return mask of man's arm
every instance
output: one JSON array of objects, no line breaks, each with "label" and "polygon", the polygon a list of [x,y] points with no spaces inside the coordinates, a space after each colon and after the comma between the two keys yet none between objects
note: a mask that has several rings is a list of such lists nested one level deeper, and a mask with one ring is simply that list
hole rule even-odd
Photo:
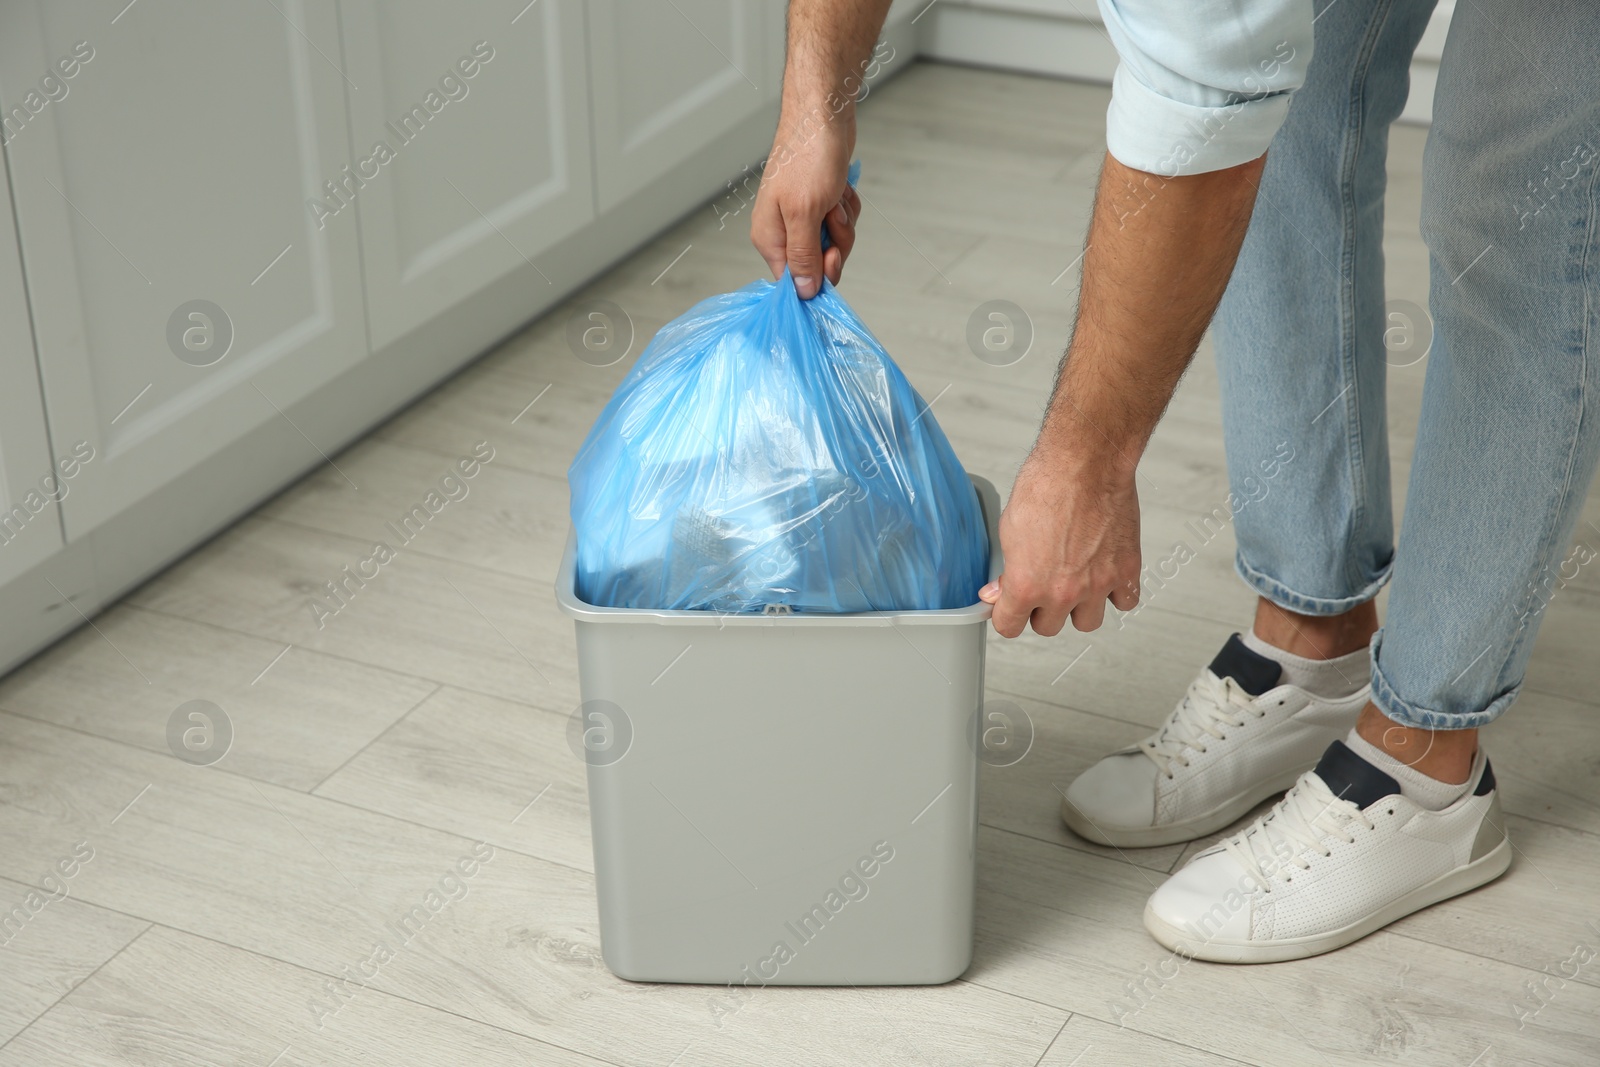
[{"label": "man's arm", "polygon": [[1227,169],[1165,179],[1126,166],[1108,154],[1103,167],[1085,253],[1077,321],[1036,444],[1022,466],[999,526],[1006,573],[979,595],[994,606],[993,625],[1003,636],[1017,637],[1029,623],[1043,636],[1058,634],[1069,616],[1077,630],[1089,631],[1101,625],[1107,598],[1122,612],[1137,604],[1140,572],[1139,519],[1134,467],[1221,299],[1247,229],[1265,156]]},{"label": "man's arm", "polygon": [[[752,217],[751,239],[777,278],[788,265],[800,296],[806,300],[818,293],[823,275],[836,284],[854,241],[854,224],[860,213],[860,201],[845,179],[855,142],[855,105],[863,89],[873,47],[893,0],[791,0],[788,12],[787,57],[779,127],[763,175]],[[820,233],[825,218],[833,246],[824,254],[820,247]]]},{"label": "man's arm", "polygon": [[999,527],[1007,572],[979,596],[995,605],[994,626],[1005,636],[1018,636],[1029,623],[1044,636],[1059,632],[1069,616],[1080,631],[1099,627],[1107,597],[1121,611],[1138,603],[1140,566],[1135,464],[1223,294],[1248,224],[1267,145],[1287,115],[1291,94],[1305,82],[1314,42],[1312,6],[1299,0],[1096,0],[1108,33],[1120,54],[1107,119],[1107,152],[1086,249],[1077,322],[1038,441],[1019,473]]}]

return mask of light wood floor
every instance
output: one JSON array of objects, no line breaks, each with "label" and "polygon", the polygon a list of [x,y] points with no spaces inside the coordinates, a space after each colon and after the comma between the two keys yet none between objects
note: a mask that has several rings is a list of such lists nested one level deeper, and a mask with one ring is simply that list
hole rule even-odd
[{"label": "light wood floor", "polygon": [[[1172,963],[1139,925],[1144,898],[1195,846],[1123,852],[1086,845],[1059,825],[1056,786],[1158,722],[1252,604],[1233,574],[1230,536],[1209,543],[1124,629],[989,644],[991,694],[1023,705],[1038,730],[1033,751],[1013,768],[984,768],[977,959],[963,979],[935,989],[766,990],[717,1027],[705,988],[629,985],[599,961],[583,768],[565,745],[566,717],[578,701],[572,625],[553,608],[551,583],[567,524],[566,463],[627,363],[598,369],[572,356],[566,320],[590,298],[625,307],[643,341],[697,299],[742,285],[761,271],[741,216],[720,223],[709,206],[643,248],[561,311],[540,321],[99,617],[0,682],[0,918],[65,861],[65,892],[0,939],[0,1067],[221,1064],[851,1064],[1441,1064],[1592,1064],[1600,1060],[1600,962],[1573,965],[1600,944],[1600,655],[1600,576],[1589,569],[1553,601],[1517,709],[1487,732],[1518,853],[1507,877],[1321,959],[1251,968]],[[929,399],[968,467],[1007,488],[1031,437],[1069,321],[1085,212],[1101,152],[1105,89],[924,64],[872,94],[859,124],[866,213],[843,291]],[[1207,350],[1188,377],[1142,468],[1147,559],[1226,496],[1214,370]],[[352,566],[480,440],[495,454],[459,499],[320,628],[307,597]],[[496,851],[454,902],[349,1000],[335,1000],[324,984],[366,963],[381,925],[410,908],[480,838]],[[1423,302],[1425,254],[1417,233],[1421,132],[1395,133],[1388,238],[1391,295]],[[993,297],[1027,308],[1038,333],[1031,353],[1009,368],[979,362],[963,341],[969,314]],[[167,745],[173,710],[197,698],[223,707],[235,732],[230,752],[212,767],[176,760]],[[1425,362],[1391,373],[1397,487],[1403,487]]]}]

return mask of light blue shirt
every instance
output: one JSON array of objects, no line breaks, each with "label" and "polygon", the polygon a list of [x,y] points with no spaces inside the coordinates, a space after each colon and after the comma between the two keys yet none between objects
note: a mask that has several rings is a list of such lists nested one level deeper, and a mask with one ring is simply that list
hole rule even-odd
[{"label": "light blue shirt", "polygon": [[1120,57],[1107,116],[1107,144],[1110,154],[1126,166],[1168,177],[1217,170],[1245,163],[1262,155],[1286,115],[1291,93],[1302,85],[1312,53],[1312,0],[1098,0],[1099,9]]}]

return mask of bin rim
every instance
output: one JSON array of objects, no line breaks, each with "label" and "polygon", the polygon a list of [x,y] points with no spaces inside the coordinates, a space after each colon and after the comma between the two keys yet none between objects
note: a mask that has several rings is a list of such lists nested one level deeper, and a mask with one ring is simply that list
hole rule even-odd
[{"label": "bin rim", "polygon": [[[708,610],[637,609],[598,607],[582,601],[575,593],[576,532],[570,527],[555,585],[555,600],[562,613],[582,623],[643,623],[674,626],[759,627],[943,625],[985,624],[992,616],[992,606],[979,601],[964,607],[949,609],[869,612],[836,614],[803,614],[783,615],[729,614]],[[988,578],[992,582],[1004,569],[997,526],[1001,509],[998,491],[987,478],[967,472],[978,495],[990,547]]]}]

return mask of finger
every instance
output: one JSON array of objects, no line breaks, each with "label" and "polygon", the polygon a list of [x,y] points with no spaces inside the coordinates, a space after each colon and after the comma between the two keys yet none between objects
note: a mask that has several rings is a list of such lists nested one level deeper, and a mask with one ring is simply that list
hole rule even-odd
[{"label": "finger", "polygon": [[1123,587],[1113,591],[1109,596],[1112,606],[1120,612],[1126,613],[1133,610],[1139,603],[1139,590],[1137,584],[1130,581]]},{"label": "finger", "polygon": [[842,201],[828,213],[827,219],[828,229],[833,246],[839,250],[841,262],[851,254],[855,240],[855,220]]},{"label": "finger", "polygon": [[1073,626],[1081,632],[1088,632],[1098,629],[1103,622],[1106,600],[1099,597],[1091,597],[1079,602],[1072,610],[1071,615]]},{"label": "finger", "polygon": [[849,224],[853,228],[860,219],[862,211],[862,202],[858,193],[853,186],[847,186],[841,201],[848,213]]},{"label": "finger", "polygon": [[1010,592],[1002,585],[999,599],[995,605],[992,620],[995,630],[1003,636],[1009,638],[1014,638],[1021,635],[1031,617],[1033,606]]},{"label": "finger", "polygon": [[810,299],[819,291],[822,274],[822,251],[820,245],[821,218],[806,219],[802,213],[791,214],[786,213],[783,220],[786,234],[786,261],[795,283],[796,289],[802,299]]},{"label": "finger", "polygon": [[752,214],[750,237],[751,242],[768,265],[775,279],[781,276],[786,260],[786,243],[784,222],[780,213],[767,199],[759,199]]},{"label": "finger", "polygon": [[823,252],[823,273],[830,283],[838,285],[842,276],[843,258],[843,252],[837,247],[830,247]]},{"label": "finger", "polygon": [[1031,617],[1031,625],[1035,632],[1041,636],[1048,637],[1053,637],[1060,633],[1064,627],[1068,616],[1068,612],[1065,606],[1059,607],[1049,607],[1041,606],[1034,610]]},{"label": "finger", "polygon": [[980,589],[978,594],[979,600],[992,605],[999,599],[1000,593],[1000,582],[997,580],[989,583]]}]

